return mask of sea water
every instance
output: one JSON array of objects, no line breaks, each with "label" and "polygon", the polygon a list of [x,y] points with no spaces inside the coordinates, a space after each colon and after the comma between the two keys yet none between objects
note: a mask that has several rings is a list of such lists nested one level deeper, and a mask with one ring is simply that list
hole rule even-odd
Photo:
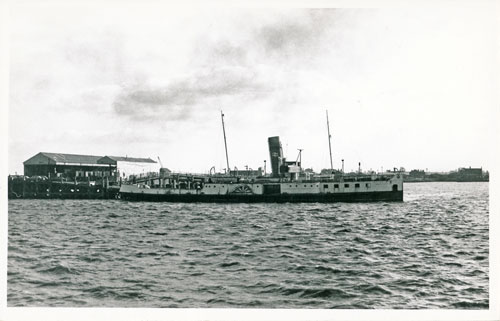
[{"label": "sea water", "polygon": [[296,308],[489,309],[489,230],[488,183],[413,183],[404,185],[404,202],[309,204],[188,204],[131,202],[116,200],[9,200],[8,235],[8,271],[7,306],[70,307],[268,308]]}]

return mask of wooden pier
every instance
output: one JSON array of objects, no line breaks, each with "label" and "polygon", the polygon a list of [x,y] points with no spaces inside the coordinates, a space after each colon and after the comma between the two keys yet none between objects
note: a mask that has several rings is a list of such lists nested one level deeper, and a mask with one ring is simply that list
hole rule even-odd
[{"label": "wooden pier", "polygon": [[106,178],[96,182],[92,182],[89,180],[81,182],[73,181],[67,181],[63,179],[49,179],[45,177],[8,176],[8,198],[11,199],[115,199],[119,190],[119,186],[110,186]]}]

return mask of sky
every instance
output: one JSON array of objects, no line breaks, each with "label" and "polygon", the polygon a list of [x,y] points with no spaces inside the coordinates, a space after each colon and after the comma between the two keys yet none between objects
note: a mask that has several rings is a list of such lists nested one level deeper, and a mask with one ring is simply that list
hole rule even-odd
[{"label": "sky", "polygon": [[277,7],[243,8],[232,6],[161,6],[157,1],[144,4],[109,2],[65,5],[61,2],[21,3],[10,6],[9,39],[8,172],[22,174],[22,162],[40,152],[160,158],[163,166],[175,171],[205,173],[213,166],[221,173],[226,166],[220,111],[224,113],[230,167],[258,169],[269,159],[267,137],[280,136],[286,158],[294,161],[302,148],[302,166],[319,171],[330,166],[326,118],[329,113],[334,168],[340,168],[344,158],[346,171],[357,169],[359,161],[363,170],[377,170],[397,168],[449,171],[462,167],[492,167],[499,144],[497,122],[500,118],[498,89],[499,39],[498,5],[494,1],[440,2],[436,5],[386,6],[367,8],[307,8]]}]

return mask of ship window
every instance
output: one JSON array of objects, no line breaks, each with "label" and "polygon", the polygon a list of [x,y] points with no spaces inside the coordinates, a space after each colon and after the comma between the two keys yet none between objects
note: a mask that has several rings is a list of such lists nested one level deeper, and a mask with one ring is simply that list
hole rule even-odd
[{"label": "ship window", "polygon": [[310,186],[313,187],[313,185]]},{"label": "ship window", "polygon": [[349,184],[344,184],[344,187],[347,188],[349,187]]},{"label": "ship window", "polygon": [[325,189],[329,187],[328,184],[324,184],[324,187]]},{"label": "ship window", "polygon": [[289,186],[292,187],[292,185]]},{"label": "ship window", "polygon": [[339,184],[334,184],[334,188],[339,188]]},{"label": "ship window", "polygon": [[355,185],[355,188],[359,188],[360,186],[359,182],[358,184],[357,182]]},{"label": "ship window", "polygon": [[295,186],[298,187],[298,185]]},{"label": "ship window", "polygon": [[305,187],[307,187],[305,183],[304,186]]},{"label": "ship window", "polygon": [[366,183],[366,187],[369,188],[370,188],[370,183]]}]

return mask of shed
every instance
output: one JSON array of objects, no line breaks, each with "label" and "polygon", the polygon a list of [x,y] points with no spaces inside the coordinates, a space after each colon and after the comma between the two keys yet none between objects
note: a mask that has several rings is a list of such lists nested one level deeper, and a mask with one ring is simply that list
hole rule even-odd
[{"label": "shed", "polygon": [[23,162],[24,168],[24,175],[28,176],[67,177],[89,177],[93,178],[98,177],[109,176],[113,170],[113,165],[105,164],[99,164],[97,161],[102,158],[102,156],[71,154],[41,152]]}]

